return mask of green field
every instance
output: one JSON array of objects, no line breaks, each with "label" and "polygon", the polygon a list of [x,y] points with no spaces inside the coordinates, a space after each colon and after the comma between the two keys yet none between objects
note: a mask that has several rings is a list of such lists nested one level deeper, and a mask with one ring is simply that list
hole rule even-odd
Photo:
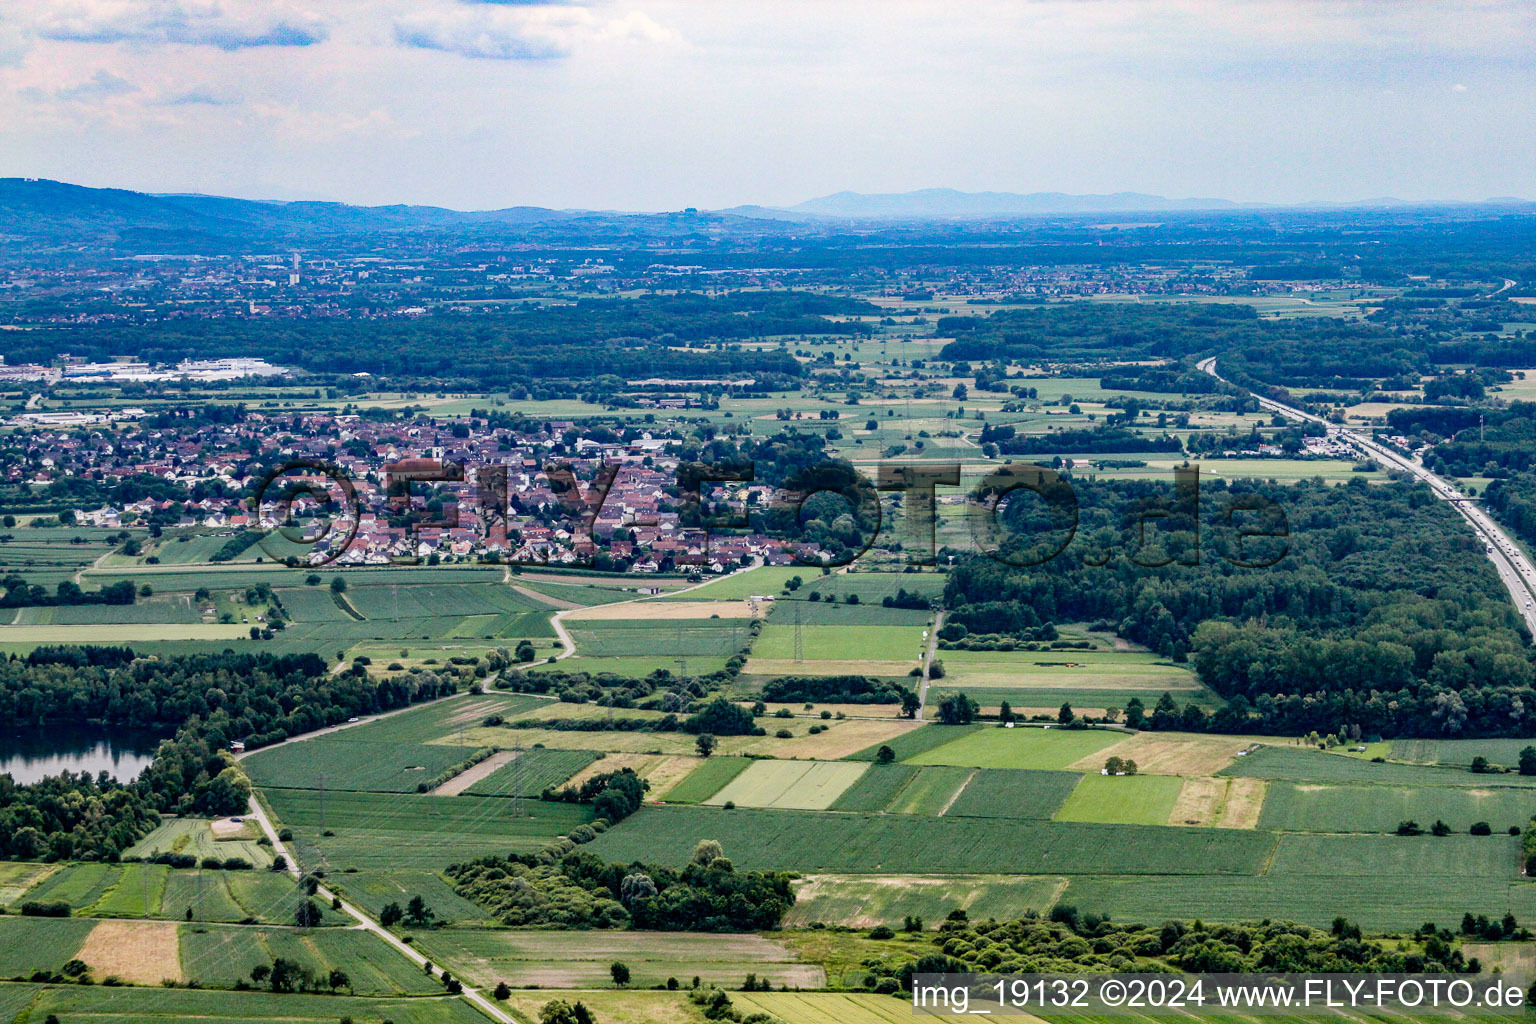
[{"label": "green field", "polygon": [[1452,765],[1462,767],[1469,766],[1475,756],[1482,756],[1492,763],[1508,767],[1517,767],[1520,751],[1528,747],[1536,746],[1536,739],[1510,739],[1430,740],[1396,740],[1391,742],[1391,758],[1419,763]]},{"label": "green field", "polygon": [[900,764],[872,766],[832,804],[832,810],[875,812],[884,811],[917,774],[920,769]]},{"label": "green field", "polygon": [[816,810],[826,809],[868,769],[865,764],[848,762],[817,762],[757,760],[704,802],[717,805],[730,802],[743,807],[771,807]]},{"label": "green field", "polygon": [[946,813],[950,816],[1050,819],[1073,792],[1081,777],[1077,773],[1052,771],[1020,771],[985,769],[976,771]]},{"label": "green field", "polygon": [[459,896],[441,875],[427,870],[377,870],[333,875],[328,882],[369,913],[377,916],[386,904],[393,902],[405,907],[413,896],[420,895],[439,920],[461,925],[479,925],[491,923],[486,909]]},{"label": "green field", "polygon": [[210,1024],[269,1024],[273,1021],[334,1023],[345,1017],[370,1024],[388,1019],[398,1024],[485,1024],[486,1017],[460,997],[369,998],[345,996],[282,994],[184,989],[84,986],[44,986],[0,984],[0,998],[9,1002],[19,991],[31,998],[31,1020],[40,1022],[51,1012],[64,1021],[88,1021],[94,1024],[165,1024],[194,1021]]},{"label": "green field", "polygon": [[244,766],[254,782],[263,787],[351,790],[394,793],[417,793],[418,787],[468,758],[477,748],[426,744],[403,746],[390,743],[356,742],[346,738],[350,730],[320,738],[285,744],[268,751],[257,751],[244,759]]},{"label": "green field", "polygon": [[236,922],[249,918],[268,923],[289,923],[301,897],[295,882],[285,874],[259,870],[171,869],[163,865],[78,863],[66,865],[14,901],[66,902],[80,915],[94,917],[184,919],[189,908],[195,921]]},{"label": "green field", "polygon": [[1208,876],[1194,879],[1170,877],[1074,877],[1061,899],[1085,912],[1112,913],[1117,921],[1154,923],[1169,918],[1199,918],[1205,921],[1293,920],[1325,928],[1340,913],[1369,930],[1407,931],[1429,920],[1453,929],[1467,911],[1496,917],[1512,911],[1519,920],[1536,919],[1536,884],[1493,881],[1485,878],[1453,876],[1327,876],[1271,875],[1256,877]]},{"label": "green field", "polygon": [[[415,793],[418,787],[468,758],[482,744],[471,737],[463,746],[457,742],[466,730],[477,727],[492,713],[507,717],[549,706],[549,701],[521,695],[487,694],[452,698],[373,721],[249,753],[242,763],[255,782],[264,787]],[[507,736],[506,748],[512,746],[512,736]]]},{"label": "green field", "polygon": [[1022,728],[982,728],[948,743],[902,759],[905,763],[923,765],[952,765],[1002,769],[1063,769],[1079,759],[1126,739],[1127,733],[1113,730],[1089,730]]},{"label": "green field", "polygon": [[949,767],[924,767],[917,770],[915,774],[885,808],[887,812],[900,814],[941,815],[955,801],[974,773],[972,769]]},{"label": "green field", "polygon": [[659,986],[674,977],[686,987],[696,975],[706,982],[737,988],[749,972],[769,979],[777,986],[820,987],[826,982],[820,967],[799,962],[792,952],[769,938],[758,935],[630,932],[622,931],[475,930],[453,929],[419,936],[421,950],[469,981],[489,988],[503,980],[512,985],[554,988],[611,987],[610,964],[620,960],[632,969],[632,986]]},{"label": "green field", "polygon": [[1404,786],[1459,786],[1475,788],[1536,786],[1536,778],[1516,774],[1478,775],[1465,770],[1392,763],[1375,763],[1364,759],[1302,748],[1263,746],[1220,772],[1220,775],[1300,782],[1341,783],[1375,783]]},{"label": "green field", "polygon": [[1375,877],[1397,876],[1404,881],[1427,876],[1481,878],[1500,883],[1515,880],[1519,874],[1519,838],[1505,835],[1474,837],[1465,835],[1404,837],[1371,835],[1330,835],[1293,833],[1282,835],[1266,873],[1271,876],[1300,875],[1331,879],[1347,876]]},{"label": "green field", "polygon": [[272,789],[263,792],[277,820],[294,828],[296,856],[306,868],[377,870],[436,870],[455,862],[489,854],[534,850],[592,818],[591,806],[533,801],[514,802],[490,797],[411,795]]},{"label": "green field", "polygon": [[647,806],[585,847],[611,861],[647,860],[683,865],[700,839],[717,839],[738,869],[847,873],[1187,874],[1257,874],[1276,845],[1273,834],[1245,830],[1154,827],[905,815],[840,814],[737,808]]},{"label": "green field", "polygon": [[244,859],[256,868],[262,868],[271,863],[271,855],[267,847],[260,845],[253,839],[216,839],[208,819],[165,817],[158,827],[125,851],[127,855],[148,859],[161,852],[177,852],[194,856],[201,860],[206,857],[223,859],[232,858]]},{"label": "green field", "polygon": [[798,596],[816,588],[806,588],[799,592],[794,599],[780,598],[769,608],[768,624],[793,626],[797,617],[803,626],[840,626],[844,627],[889,626],[922,627],[932,620],[933,613],[925,609],[887,608],[874,601],[851,604],[809,600]]},{"label": "green field", "polygon": [[764,566],[742,572],[736,572],[691,589],[685,594],[665,597],[661,600],[711,601],[716,600],[744,600],[751,596],[773,596],[779,594],[787,580],[798,575],[804,580],[816,579],[819,569],[807,567],[776,567]]},{"label": "green field", "polygon": [[797,902],[786,917],[785,925],[802,927],[815,922],[861,928],[882,924],[899,927],[907,915],[920,916],[930,928],[937,924],[952,910],[965,908],[974,920],[992,917],[1002,920],[1020,918],[1028,911],[1045,912],[1067,885],[1066,877],[1005,875],[927,876],[901,874],[888,876],[817,874],[803,879],[796,887]]},{"label": "green field", "polygon": [[180,956],[184,976],[207,986],[228,988],[241,978],[248,978],[251,968],[284,957],[323,976],[336,967],[349,975],[352,991],[362,995],[438,994],[442,986],[376,936],[367,932],[345,928],[304,931],[290,929],[272,930],[233,926],[182,925],[180,929]]},{"label": "green field", "polygon": [[667,802],[683,804],[700,803],[712,796],[755,762],[743,757],[715,756],[706,760],[661,796]]},{"label": "green field", "polygon": [[1494,832],[1505,832],[1510,825],[1525,828],[1536,811],[1536,795],[1527,788],[1500,788],[1478,789],[1456,786],[1332,786],[1275,782],[1270,784],[1258,827],[1288,831],[1384,833],[1394,831],[1401,821],[1414,820],[1427,830],[1438,818],[1458,832],[1465,832],[1475,822],[1488,822]]},{"label": "green field", "polygon": [[928,723],[882,743],[873,745],[852,755],[851,760],[875,761],[880,746],[889,746],[894,752],[896,761],[904,762],[988,727],[979,724],[956,726]]},{"label": "green field", "polygon": [[0,977],[25,977],[38,970],[56,971],[78,952],[96,922],[82,919],[53,919],[0,916]]},{"label": "green field", "polygon": [[[922,630],[920,626],[892,626],[866,625],[854,630],[830,625],[802,625],[799,631],[801,635],[801,652],[807,661],[830,660],[837,661],[916,662],[922,655]],[[772,660],[794,660],[796,652],[795,641],[796,628],[792,625],[777,625],[778,617],[764,628],[753,650],[753,658]]]},{"label": "green field", "polygon": [[497,769],[490,775],[472,784],[464,792],[469,795],[486,796],[538,796],[547,788],[556,788],[602,756],[600,752],[588,750],[562,750],[532,749],[519,752],[515,760]]},{"label": "green field", "polygon": [[1183,783],[1179,777],[1146,775],[1128,776],[1110,776],[1088,774],[1083,776],[1055,817],[1061,821],[1099,822],[1114,824],[1166,825]]},{"label": "green field", "polygon": [[723,619],[653,619],[628,621],[570,622],[568,627],[577,650],[582,658],[609,658],[652,657],[663,652],[673,658],[731,657],[749,643],[748,621],[740,618]]}]

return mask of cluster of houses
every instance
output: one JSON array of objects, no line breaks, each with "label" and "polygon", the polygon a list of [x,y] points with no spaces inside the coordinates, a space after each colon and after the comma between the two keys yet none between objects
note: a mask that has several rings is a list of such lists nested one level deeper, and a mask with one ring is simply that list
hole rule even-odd
[{"label": "cluster of houses", "polygon": [[[284,415],[250,410],[238,423],[198,423],[168,429],[140,423],[124,429],[79,429],[78,423],[10,437],[0,454],[0,478],[40,486],[70,475],[148,493],[120,503],[93,504],[73,510],[77,524],[108,528],[157,523],[164,528],[263,529],[287,525],[284,535],[302,546],[284,545],[281,554],[307,552],[308,561],[350,565],[387,564],[403,560],[460,561],[488,558],[524,564],[592,565],[643,573],[688,567],[720,573],[745,564],[789,564],[812,549],[748,531],[705,531],[683,526],[676,469],[688,439],[663,426],[586,437],[573,421],[517,421],[516,428],[477,419],[382,421],[331,412]],[[772,489],[763,484],[722,484],[704,497],[742,509],[772,503]],[[398,480],[412,477],[410,505],[402,504]],[[322,511],[315,503],[321,493],[335,500]],[[260,508],[248,504],[259,492]]]}]

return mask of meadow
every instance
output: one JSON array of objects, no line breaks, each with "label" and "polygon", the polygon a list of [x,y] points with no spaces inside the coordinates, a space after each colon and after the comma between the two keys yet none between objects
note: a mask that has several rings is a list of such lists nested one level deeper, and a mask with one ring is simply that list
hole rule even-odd
[{"label": "meadow", "polygon": [[909,914],[919,917],[931,928],[956,908],[972,912],[977,918],[994,917],[1005,919],[1021,917],[1028,911],[1042,912],[1049,908],[1067,887],[1066,877],[1015,875],[916,875],[812,874],[796,884],[796,903],[784,920],[787,926],[804,927],[816,922],[855,928],[870,928],[881,924],[898,928]]},{"label": "meadow", "polygon": [[919,765],[951,765],[1003,769],[1062,769],[1125,739],[1127,734],[1116,730],[1091,729],[1021,728],[1009,729],[987,727],[962,735],[948,743],[902,758],[904,763]]},{"label": "meadow", "polygon": [[1055,816],[1057,821],[1082,821],[1116,824],[1166,825],[1183,785],[1178,777],[1147,775],[1125,776],[1106,776],[1098,774],[1083,775]]}]

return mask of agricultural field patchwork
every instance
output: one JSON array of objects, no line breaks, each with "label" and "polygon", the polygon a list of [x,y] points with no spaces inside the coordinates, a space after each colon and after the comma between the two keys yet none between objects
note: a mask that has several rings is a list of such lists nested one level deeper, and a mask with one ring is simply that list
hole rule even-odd
[{"label": "agricultural field patchwork", "polygon": [[599,752],[587,750],[561,750],[529,749],[496,755],[507,759],[486,776],[474,782],[461,792],[479,796],[538,796],[547,788],[557,788],[601,757]]},{"label": "agricultural field patchwork", "polygon": [[705,760],[674,785],[660,794],[666,802],[686,804],[704,802],[756,762],[744,757],[715,756]]}]

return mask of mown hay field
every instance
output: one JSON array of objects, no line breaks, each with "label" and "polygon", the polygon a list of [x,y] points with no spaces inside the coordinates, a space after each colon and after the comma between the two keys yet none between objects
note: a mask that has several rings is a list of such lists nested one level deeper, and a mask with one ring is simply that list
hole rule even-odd
[{"label": "mown hay field", "polygon": [[867,770],[868,766],[857,762],[836,762],[760,760],[753,763],[703,803],[720,805],[730,802],[743,807],[773,807],[818,810],[826,809]]},{"label": "mown hay field", "polygon": [[1021,917],[1029,910],[1042,912],[1049,908],[1067,887],[1066,876],[981,875],[945,876],[905,875],[818,874],[806,876],[796,884],[796,903],[784,920],[787,926],[806,926],[814,922],[865,929],[882,924],[899,928],[908,915],[920,916],[930,928],[955,909],[964,909],[975,919],[994,917],[1003,920]]}]

